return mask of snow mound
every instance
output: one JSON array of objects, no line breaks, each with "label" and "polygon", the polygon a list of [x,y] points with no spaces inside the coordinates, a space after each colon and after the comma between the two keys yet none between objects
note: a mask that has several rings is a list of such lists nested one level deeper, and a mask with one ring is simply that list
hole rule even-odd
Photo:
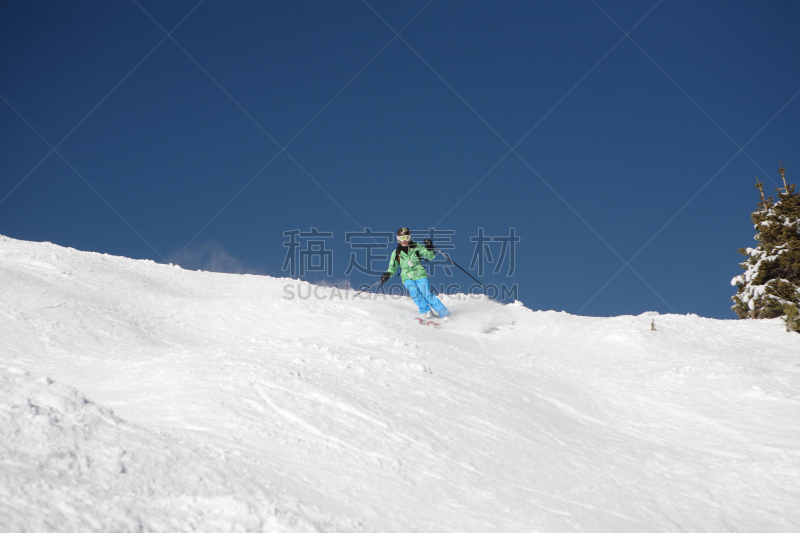
[{"label": "snow mound", "polygon": [[792,531],[800,521],[800,335],[787,333],[780,321],[720,321],[689,315],[583,317],[462,295],[442,297],[454,315],[438,328],[416,326],[414,305],[408,298],[372,294],[354,298],[355,292],[265,276],[216,274],[0,237],[0,524],[11,531],[247,531],[336,532],[633,531]]}]

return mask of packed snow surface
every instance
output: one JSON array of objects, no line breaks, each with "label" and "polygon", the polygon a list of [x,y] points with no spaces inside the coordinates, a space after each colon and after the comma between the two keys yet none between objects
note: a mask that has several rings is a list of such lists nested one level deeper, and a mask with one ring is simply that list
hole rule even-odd
[{"label": "packed snow surface", "polygon": [[800,520],[800,335],[787,333],[781,321],[728,321],[655,313],[607,318],[583,317],[459,295],[444,299],[454,316],[439,328],[416,325],[414,304],[406,297],[353,297],[354,293],[279,278],[186,271],[176,267],[0,237],[0,531],[551,532],[797,531]]}]

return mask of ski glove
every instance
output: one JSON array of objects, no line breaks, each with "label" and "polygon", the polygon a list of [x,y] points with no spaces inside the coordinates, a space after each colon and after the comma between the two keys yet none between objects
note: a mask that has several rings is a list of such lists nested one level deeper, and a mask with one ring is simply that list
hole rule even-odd
[{"label": "ski glove", "polygon": [[383,284],[387,281],[388,281],[391,276],[392,275],[388,272],[384,272],[381,276],[381,284]]},{"label": "ski glove", "polygon": [[424,239],[423,243],[427,249],[433,251],[434,249],[431,239]]}]

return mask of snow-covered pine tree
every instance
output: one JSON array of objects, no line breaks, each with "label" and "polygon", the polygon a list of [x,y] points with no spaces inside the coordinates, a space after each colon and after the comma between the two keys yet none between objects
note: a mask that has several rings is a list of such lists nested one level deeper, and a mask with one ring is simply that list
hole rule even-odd
[{"label": "snow-covered pine tree", "polygon": [[731,298],[734,303],[732,309],[741,318],[773,318],[785,316],[788,330],[800,331],[800,325],[795,318],[800,307],[800,193],[795,192],[796,185],[786,185],[785,170],[782,165],[779,170],[784,182],[784,188],[779,188],[777,200],[764,197],[762,182],[756,181],[761,194],[760,208],[752,213],[751,218],[757,231],[755,238],[760,244],[755,248],[739,249],[740,253],[748,258],[739,265],[746,271],[732,279],[731,284],[738,287],[737,294]]}]

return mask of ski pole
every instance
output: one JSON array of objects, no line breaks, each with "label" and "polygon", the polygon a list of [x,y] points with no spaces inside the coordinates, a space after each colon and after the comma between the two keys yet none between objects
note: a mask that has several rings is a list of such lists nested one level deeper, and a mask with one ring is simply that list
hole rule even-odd
[{"label": "ski pole", "polygon": [[381,281],[379,280],[378,280],[367,288],[360,291],[353,297],[356,298],[361,294],[368,291],[373,287]]},{"label": "ski pole", "polygon": [[461,270],[476,282],[477,282],[485,291],[486,287],[470,274],[456,263],[446,254],[437,248],[433,248],[448,260],[455,266]]}]

